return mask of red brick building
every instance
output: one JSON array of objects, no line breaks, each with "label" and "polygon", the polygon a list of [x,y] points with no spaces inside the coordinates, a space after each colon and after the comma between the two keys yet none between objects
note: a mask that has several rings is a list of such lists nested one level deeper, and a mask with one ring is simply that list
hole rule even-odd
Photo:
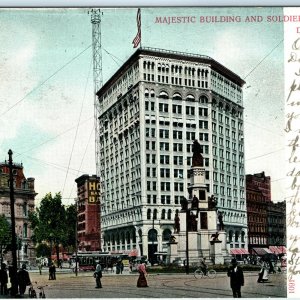
[{"label": "red brick building", "polygon": [[282,202],[272,203],[274,202],[269,203],[267,212],[268,214],[268,230],[269,234],[268,239],[268,244],[271,246],[279,246],[282,250],[282,246],[286,246],[286,203],[287,202],[283,201]]},{"label": "red brick building", "polygon": [[248,246],[249,250],[256,247],[263,248],[268,247],[268,206],[271,202],[271,191],[270,176],[265,176],[264,172],[252,175],[246,175],[246,198],[247,210],[248,232]]},{"label": "red brick building", "polygon": [[84,251],[99,251],[101,248],[100,210],[99,191],[100,187],[99,178],[95,175],[90,176],[85,174],[74,180],[77,184],[77,191],[78,199],[77,203],[78,207],[78,211],[77,215],[78,221],[77,231],[78,235],[78,246],[79,250]]},{"label": "red brick building", "polygon": [[[28,215],[30,211],[34,211],[35,203],[35,197],[37,194],[34,188],[34,178],[26,178],[24,174],[23,164],[13,163],[14,194],[15,206],[15,230],[17,239],[17,243],[21,245],[20,249],[17,254],[17,258],[19,263],[28,262],[34,262],[35,258],[35,250],[31,238],[32,233],[29,224]],[[4,162],[0,163],[0,215],[4,214],[10,223],[11,221],[10,191],[9,184],[9,165],[8,160]],[[11,253],[9,252],[5,258],[8,262],[12,262]]]}]

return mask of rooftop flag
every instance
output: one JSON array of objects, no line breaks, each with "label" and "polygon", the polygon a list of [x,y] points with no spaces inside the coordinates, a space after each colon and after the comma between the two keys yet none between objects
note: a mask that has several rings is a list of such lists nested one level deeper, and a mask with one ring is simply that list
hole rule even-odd
[{"label": "rooftop flag", "polygon": [[135,48],[139,45],[139,44],[141,41],[141,14],[140,7],[137,12],[137,26],[138,30],[137,34],[132,42],[134,46],[132,47]]}]

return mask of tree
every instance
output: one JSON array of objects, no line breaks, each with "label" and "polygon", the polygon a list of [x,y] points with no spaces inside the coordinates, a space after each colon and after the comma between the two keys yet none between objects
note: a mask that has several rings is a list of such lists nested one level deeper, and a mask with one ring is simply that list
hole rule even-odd
[{"label": "tree", "polygon": [[0,256],[1,261],[1,265],[3,261],[3,252],[7,250],[7,248],[11,243],[11,226],[7,219],[6,219],[5,215],[0,215],[0,252],[1,258]]},{"label": "tree", "polygon": [[52,193],[48,193],[41,201],[40,207],[34,212],[29,214],[29,219],[31,223],[31,227],[33,231],[33,241],[37,243],[48,242],[50,246],[51,251],[53,245],[56,249],[57,261],[59,260],[59,245],[66,245],[68,237],[68,230],[66,230],[66,211],[64,206],[61,200],[61,194],[57,192],[53,198]]},{"label": "tree", "polygon": [[[66,243],[64,246],[72,248],[72,250],[75,248],[76,244],[76,233],[77,227],[76,229],[77,219],[77,209],[75,204],[73,204],[66,208],[66,222],[67,238]],[[68,249],[69,251],[70,253],[70,249]]]},{"label": "tree", "polygon": [[37,257],[47,257],[51,256],[51,250],[49,246],[45,243],[40,243],[36,248],[36,253]]}]

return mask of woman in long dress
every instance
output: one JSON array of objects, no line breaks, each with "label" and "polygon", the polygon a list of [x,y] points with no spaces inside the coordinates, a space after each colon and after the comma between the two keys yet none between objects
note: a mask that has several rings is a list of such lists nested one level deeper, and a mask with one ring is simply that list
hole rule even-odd
[{"label": "woman in long dress", "polygon": [[265,261],[262,261],[261,265],[261,269],[259,273],[259,276],[257,282],[260,283],[268,281],[268,269],[267,265]]},{"label": "woman in long dress", "polygon": [[137,283],[137,287],[148,287],[148,286],[146,278],[147,274],[145,265],[146,264],[142,263],[138,266],[139,277]]}]

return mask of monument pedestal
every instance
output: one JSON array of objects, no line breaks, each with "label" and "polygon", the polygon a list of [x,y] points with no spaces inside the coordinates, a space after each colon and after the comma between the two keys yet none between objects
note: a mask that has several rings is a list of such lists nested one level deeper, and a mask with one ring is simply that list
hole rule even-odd
[{"label": "monument pedestal", "polygon": [[178,242],[172,241],[167,243],[168,247],[168,254],[166,259],[166,263],[169,264],[171,264],[178,256]]},{"label": "monument pedestal", "polygon": [[212,241],[210,242],[211,246],[211,258],[213,259],[213,263],[216,264],[224,264],[224,257],[222,253],[222,241],[218,240],[220,241]]}]

